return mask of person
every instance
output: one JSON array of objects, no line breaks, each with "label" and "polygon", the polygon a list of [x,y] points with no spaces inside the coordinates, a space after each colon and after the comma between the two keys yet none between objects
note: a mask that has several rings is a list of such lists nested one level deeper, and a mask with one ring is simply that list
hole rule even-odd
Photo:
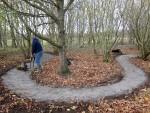
[{"label": "person", "polygon": [[32,42],[32,57],[34,57],[34,61],[37,71],[42,70],[42,64],[40,63],[42,63],[43,49],[41,44],[38,38],[37,37],[33,37]]}]

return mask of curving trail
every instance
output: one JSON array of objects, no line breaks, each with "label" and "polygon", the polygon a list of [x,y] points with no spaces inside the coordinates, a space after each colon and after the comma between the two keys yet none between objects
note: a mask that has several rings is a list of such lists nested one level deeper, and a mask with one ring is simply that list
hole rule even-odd
[{"label": "curving trail", "polygon": [[[148,79],[145,73],[140,69],[134,65],[129,62],[129,58],[132,57],[136,57],[132,55],[123,55],[116,58],[116,59],[124,70],[125,71],[121,74],[124,74],[124,77],[120,82],[110,85],[98,87],[88,88],[82,88],[78,89],[68,88],[51,88],[47,86],[41,86],[34,81],[30,79],[30,72],[25,72],[19,71],[15,69],[10,70],[8,73],[2,76],[3,82],[4,86],[5,85],[11,90],[17,94],[23,97],[27,98],[34,99],[37,101],[51,101],[64,102],[68,102],[72,100],[77,101],[88,101],[90,100],[95,101],[99,99],[101,99],[105,97],[115,97],[130,93],[136,88],[140,87],[140,86],[145,84],[145,83]],[[51,58],[51,57],[45,55],[47,60]]]}]

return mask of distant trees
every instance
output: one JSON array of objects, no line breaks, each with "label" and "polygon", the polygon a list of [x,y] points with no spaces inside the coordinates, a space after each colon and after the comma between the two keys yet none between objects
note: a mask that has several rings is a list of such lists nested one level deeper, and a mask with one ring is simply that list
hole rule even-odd
[{"label": "distant trees", "polygon": [[118,11],[119,7],[117,2],[119,1],[117,0],[106,0],[108,1],[102,2],[100,8],[101,6],[101,13],[100,20],[99,24],[100,22],[100,28],[99,26],[100,32],[99,37],[101,37],[102,50],[103,52],[104,60],[105,62],[109,62],[111,49],[114,47],[119,40],[120,37],[118,35],[119,30],[121,26],[121,18],[122,18]]},{"label": "distant trees", "polygon": [[59,51],[60,61],[60,65],[59,72],[62,74],[69,73],[69,69],[66,62],[66,49],[70,48],[79,47],[77,48],[87,47],[92,48],[94,53],[98,55],[97,49],[101,49],[103,54],[104,60],[106,62],[108,62],[110,58],[110,53],[112,49],[116,47],[117,44],[121,42],[123,44],[123,40],[130,40],[130,36],[137,45],[141,52],[142,59],[145,59],[150,53],[150,30],[149,32],[150,26],[150,1],[148,0],[42,0],[0,0],[0,5],[2,6],[0,9],[0,47],[7,46],[7,41],[6,37],[4,38],[5,33],[10,35],[12,42],[12,47],[25,46],[27,47],[28,51],[30,51],[31,45],[31,40],[32,34],[38,36],[42,40],[46,41],[53,46],[54,50]]},{"label": "distant trees", "polygon": [[138,48],[139,48],[141,55],[142,58],[145,59],[150,55],[150,1],[148,0],[143,0],[133,1],[135,0],[131,1],[129,0],[127,5],[128,5],[126,12],[127,16],[128,27],[131,34],[136,43]]},{"label": "distant trees", "polygon": [[7,46],[7,41],[5,37],[4,39],[4,35],[6,34],[6,20],[5,15],[6,17],[5,12],[5,11],[2,7],[2,3],[0,3],[0,8],[1,6],[0,11],[0,48],[6,48]]},{"label": "distant trees", "polygon": [[[74,15],[77,15],[75,24],[74,25],[74,31],[77,35],[79,37],[74,37],[79,39],[78,43],[80,48],[81,45],[87,46],[85,45],[90,46],[92,47],[95,54],[97,54],[97,47],[99,47],[102,49],[105,63],[106,62],[108,62],[110,57],[110,52],[111,50],[119,40],[120,38],[118,35],[119,31],[121,27],[122,19],[121,21],[122,16],[119,13],[118,9],[120,8],[119,5],[118,0],[95,0],[86,0],[88,1],[79,0],[77,6],[78,8],[76,12],[74,12]],[[76,29],[77,27],[77,31]]]},{"label": "distant trees", "polygon": [[[150,24],[150,1],[148,0],[106,0],[86,0],[88,1],[79,0],[78,2],[78,6],[80,10],[80,12],[76,12],[78,16],[76,23],[74,27],[75,29],[77,24],[77,31],[77,36],[82,36],[82,38],[80,38],[79,42],[80,46],[81,44],[80,40],[85,36],[86,36],[82,42],[85,46],[86,44],[90,46],[91,44],[94,46],[92,46],[96,54],[96,47],[101,47],[102,51],[103,51],[104,61],[108,62],[110,57],[110,52],[116,45],[119,41],[122,45],[124,40],[126,41],[128,40],[131,44],[131,40],[133,40],[135,44],[136,44],[140,51],[142,59],[146,59],[150,54]],[[81,31],[82,25],[84,25],[84,29],[83,32],[79,32],[78,31]],[[83,20],[84,19],[83,23],[81,20]]]}]

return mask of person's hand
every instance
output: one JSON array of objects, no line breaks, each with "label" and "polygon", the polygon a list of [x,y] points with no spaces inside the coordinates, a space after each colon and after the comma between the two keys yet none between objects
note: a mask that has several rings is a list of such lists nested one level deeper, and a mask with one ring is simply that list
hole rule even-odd
[{"label": "person's hand", "polygon": [[34,57],[34,54],[32,54],[30,55],[31,61]]}]

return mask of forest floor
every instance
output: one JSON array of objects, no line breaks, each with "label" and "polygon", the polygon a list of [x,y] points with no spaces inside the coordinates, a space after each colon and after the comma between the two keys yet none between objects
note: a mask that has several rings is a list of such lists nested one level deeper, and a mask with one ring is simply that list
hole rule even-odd
[{"label": "forest floor", "polygon": [[3,52],[4,51],[0,51],[0,76],[9,70],[15,67],[19,64],[24,60],[23,55],[22,56],[19,52],[19,54],[15,52],[11,53],[13,52],[8,53],[10,52],[6,53],[5,51]]},{"label": "forest floor", "polygon": [[[0,77],[0,113],[150,113],[150,85],[148,84],[144,87],[136,91],[131,95],[114,99],[104,100],[102,100],[96,103],[89,102],[83,103],[85,102],[73,103],[75,102],[65,103],[51,103],[41,102],[37,102],[33,100],[22,98],[19,96],[15,94],[5,87],[2,82],[2,80]],[[16,65],[22,60],[20,60],[21,56],[16,57],[16,55],[9,55],[5,56],[5,61],[3,55],[0,55],[3,60],[1,60],[0,71],[0,75],[4,74],[7,70],[11,68]],[[131,59],[134,63],[148,73],[150,69],[148,68],[149,66],[150,61],[144,61],[138,58],[134,58],[136,59]],[[128,51],[127,54],[130,52],[131,53],[136,51],[134,50],[127,50],[127,49],[124,51]],[[16,61],[14,63],[14,59],[15,57]]]},{"label": "forest floor", "polygon": [[59,75],[57,71],[59,66],[59,60],[58,56],[55,57],[45,64],[43,69],[42,73],[36,73],[32,75],[32,78],[36,80],[39,83],[43,85],[48,85],[52,87],[72,87],[76,88],[87,87],[99,86],[109,84],[116,82],[117,82],[122,78],[121,71],[119,64],[114,60],[112,60],[112,58],[110,63],[104,63],[103,61],[103,57],[101,56],[96,57],[94,54],[90,53],[91,54],[82,51],[79,52],[72,52],[67,55],[68,58],[71,59],[71,64],[69,67],[69,68],[71,72],[68,76]]}]

